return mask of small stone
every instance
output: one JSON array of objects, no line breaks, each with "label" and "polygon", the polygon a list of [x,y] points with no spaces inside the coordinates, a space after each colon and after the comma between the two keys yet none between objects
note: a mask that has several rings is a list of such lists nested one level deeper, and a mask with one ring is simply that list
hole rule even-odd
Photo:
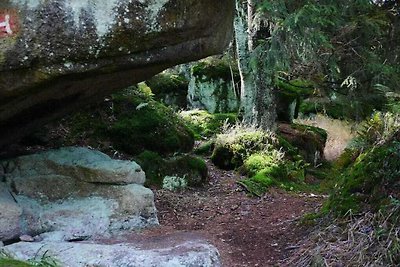
[{"label": "small stone", "polygon": [[239,206],[237,205],[235,205],[231,207],[232,212],[233,211],[239,208]]},{"label": "small stone", "polygon": [[290,246],[285,248],[285,250],[295,250],[300,248],[300,246],[294,245],[295,246]]},{"label": "small stone", "polygon": [[43,238],[42,237],[38,235],[39,236],[35,236],[34,239],[35,242],[39,242],[43,241]]},{"label": "small stone", "polygon": [[33,242],[36,240],[31,236],[27,235],[23,235],[19,237],[22,242]]},{"label": "small stone", "polygon": [[89,239],[92,237],[89,235],[83,235],[73,234],[72,236],[65,239],[68,242],[75,242],[84,241]]}]

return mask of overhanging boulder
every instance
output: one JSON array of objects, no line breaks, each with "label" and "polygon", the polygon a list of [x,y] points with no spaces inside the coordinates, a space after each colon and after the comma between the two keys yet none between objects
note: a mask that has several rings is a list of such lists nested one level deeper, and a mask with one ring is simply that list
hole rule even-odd
[{"label": "overhanging boulder", "polygon": [[69,111],[93,102],[114,91],[144,80],[169,67],[182,63],[199,59],[210,55],[220,53],[231,39],[234,4],[234,0],[90,0],[55,0],[49,1],[27,0],[10,0],[0,2],[0,146],[9,143],[38,126]]}]

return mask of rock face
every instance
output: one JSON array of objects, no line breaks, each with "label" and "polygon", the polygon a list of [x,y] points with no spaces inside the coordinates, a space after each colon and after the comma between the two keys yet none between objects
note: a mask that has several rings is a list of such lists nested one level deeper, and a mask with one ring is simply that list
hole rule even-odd
[{"label": "rock face", "polygon": [[95,0],[71,1],[61,0],[49,1],[27,0],[9,0],[0,3],[0,83],[0,147],[46,121],[68,111],[97,100],[113,91],[146,79],[166,68],[221,52],[231,39],[234,4],[234,0],[117,0]]},{"label": "rock face", "polygon": [[23,157],[8,161],[0,162],[4,173],[0,180],[4,181],[0,186],[0,242],[13,239],[25,234],[33,235],[48,232],[56,232],[61,238],[67,240],[82,236],[106,236],[113,232],[129,229],[134,229],[158,224],[152,191],[144,187],[145,176],[140,166],[133,162],[114,160],[99,152],[83,148],[75,148],[71,147]]},{"label": "rock face", "polygon": [[11,239],[16,237],[16,233],[20,233],[20,218],[22,214],[22,209],[14,200],[11,194],[8,189],[4,184],[0,183],[0,240],[6,240]]},{"label": "rock face", "polygon": [[240,80],[238,71],[235,68],[236,63],[214,57],[211,57],[206,60],[200,62],[192,66],[187,98],[188,106],[191,109],[201,109],[206,110],[210,113],[224,113],[237,112],[240,105],[240,92],[239,88]]},{"label": "rock face", "polygon": [[189,85],[188,98],[189,107],[192,109],[202,109],[206,110],[211,113],[223,113],[236,112],[239,108],[239,96],[236,94],[231,82],[227,82],[221,79],[212,81],[198,80],[194,75]]}]

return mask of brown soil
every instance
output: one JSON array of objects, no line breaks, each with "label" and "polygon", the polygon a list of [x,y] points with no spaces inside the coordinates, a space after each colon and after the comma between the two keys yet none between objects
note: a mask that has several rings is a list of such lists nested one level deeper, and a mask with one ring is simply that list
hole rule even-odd
[{"label": "brown soil", "polygon": [[217,247],[221,255],[223,266],[229,267],[238,266],[283,266],[285,259],[302,246],[300,242],[308,233],[306,227],[300,226],[299,222],[304,214],[315,211],[320,205],[321,199],[314,196],[300,195],[274,190],[270,191],[262,198],[250,198],[235,182],[240,179],[239,175],[232,172],[221,171],[208,162],[210,179],[208,185],[200,189],[194,189],[182,192],[171,192],[163,190],[155,190],[157,210],[161,228],[147,230],[135,238],[151,238],[162,235],[178,235],[183,232],[204,238]]}]

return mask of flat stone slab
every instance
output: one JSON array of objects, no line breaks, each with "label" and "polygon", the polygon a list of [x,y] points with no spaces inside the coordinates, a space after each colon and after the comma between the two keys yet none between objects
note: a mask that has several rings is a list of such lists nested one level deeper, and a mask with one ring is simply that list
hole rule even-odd
[{"label": "flat stone slab", "polygon": [[86,266],[117,267],[207,267],[217,267],[221,266],[219,254],[215,247],[202,240],[192,240],[162,248],[143,249],[137,244],[128,243],[110,244],[102,244],[82,242],[81,243],[63,242],[42,242],[32,243],[22,242],[0,248],[0,252],[4,252],[17,259],[22,260],[41,259],[43,256],[50,257],[58,262],[62,267],[82,267]]},{"label": "flat stone slab", "polygon": [[143,184],[145,181],[145,174],[141,167],[136,163],[132,161],[120,160],[116,160],[112,159],[107,155],[97,151],[82,147],[67,147],[59,149],[21,157],[8,161],[0,162],[3,167],[6,179],[8,180],[50,175],[60,175],[73,177],[82,181],[90,183],[121,184]]}]

